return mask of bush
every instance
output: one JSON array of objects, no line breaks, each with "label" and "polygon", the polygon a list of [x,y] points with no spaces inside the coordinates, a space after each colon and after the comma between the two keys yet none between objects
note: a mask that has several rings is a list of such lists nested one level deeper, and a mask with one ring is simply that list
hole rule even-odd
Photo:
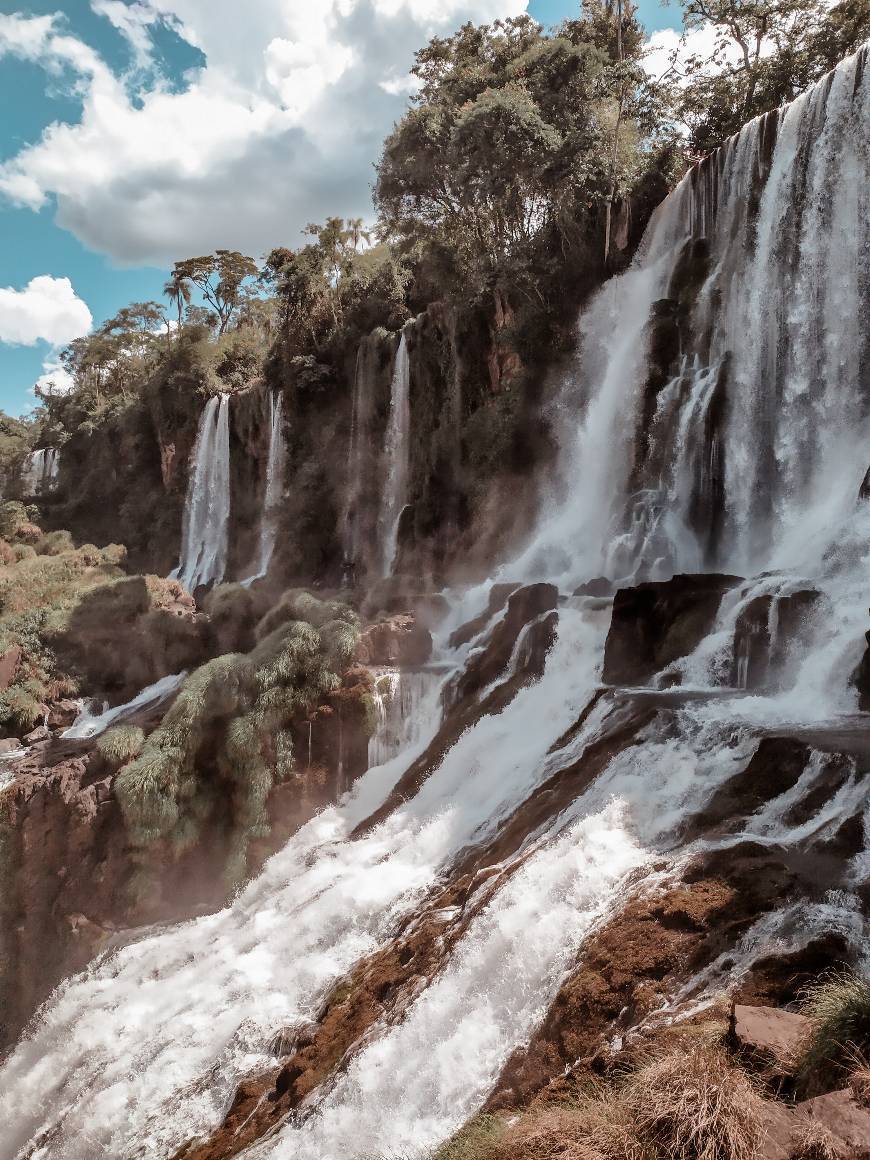
[{"label": "bush", "polygon": [[842,1087],[857,1055],[870,1052],[870,981],[848,973],[829,976],[805,992],[803,1010],[812,1022],[812,1030],[801,1058],[797,1074],[798,1090],[807,1097]]},{"label": "bush", "polygon": [[[356,648],[356,627],[345,621],[327,621],[322,631],[303,621],[293,620],[279,625],[248,654],[231,653],[207,662],[188,677],[169,711],[132,762],[120,770],[115,789],[134,845],[144,847],[165,839],[178,853],[200,837],[203,823],[222,809],[226,815],[219,820],[230,838],[225,873],[229,886],[245,878],[249,841],[269,834],[267,803],[274,784],[292,774],[292,724],[303,719],[321,699],[339,687],[341,662],[350,644]],[[211,611],[232,616],[246,603],[232,585],[213,599]],[[327,605],[315,600],[319,616]]]},{"label": "bush", "polygon": [[120,725],[110,729],[100,737],[97,743],[97,749],[101,756],[111,765],[117,769],[140,755],[146,738],[144,732],[139,726]]},{"label": "bush", "polygon": [[627,1084],[624,1097],[636,1138],[641,1145],[652,1149],[655,1156],[670,1160],[755,1160],[763,1133],[763,1101],[747,1074],[735,1068],[721,1050],[703,1045],[660,1057],[641,1069]]},{"label": "bush", "polygon": [[[36,555],[57,556],[75,549],[72,537],[67,530],[59,530],[44,534],[35,545]],[[83,550],[86,556],[92,559],[100,551],[92,545],[87,545]]]},{"label": "bush", "polygon": [[319,629],[329,622],[337,620],[358,628],[358,619],[352,609],[338,601],[322,601],[304,589],[292,589],[285,592],[277,603],[261,620],[257,626],[256,635],[259,641],[270,634],[281,625],[291,621],[302,621]]}]

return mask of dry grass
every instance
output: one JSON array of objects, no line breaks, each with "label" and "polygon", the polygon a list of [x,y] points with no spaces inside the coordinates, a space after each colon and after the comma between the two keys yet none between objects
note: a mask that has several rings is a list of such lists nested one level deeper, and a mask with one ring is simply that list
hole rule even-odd
[{"label": "dry grass", "polygon": [[763,1135],[764,1101],[749,1077],[735,1066],[720,1048],[701,1045],[655,1059],[627,1081],[623,1095],[638,1142],[664,1160],[755,1160]]},{"label": "dry grass", "polygon": [[830,1132],[820,1124],[811,1122],[797,1144],[792,1150],[789,1160],[845,1160],[843,1152]]},{"label": "dry grass", "polygon": [[565,1104],[534,1106],[509,1124],[495,1117],[480,1116],[434,1154],[432,1160],[759,1160],[764,1132],[764,1101],[752,1081],[717,1045],[691,1043],[653,1058],[621,1082],[596,1087]]}]

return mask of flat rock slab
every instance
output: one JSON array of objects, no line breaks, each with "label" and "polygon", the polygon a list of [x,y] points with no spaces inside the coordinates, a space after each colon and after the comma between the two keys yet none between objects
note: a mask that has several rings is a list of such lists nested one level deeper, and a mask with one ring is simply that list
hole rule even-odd
[{"label": "flat rock slab", "polygon": [[820,1124],[845,1146],[846,1154],[851,1160],[868,1160],[870,1156],[870,1108],[859,1103],[851,1089],[847,1088],[810,1099],[796,1106],[795,1112],[798,1117],[803,1116]]},{"label": "flat rock slab", "polygon": [[778,1076],[789,1076],[793,1074],[801,1043],[809,1030],[810,1021],[802,1015],[777,1008],[736,1004],[733,1008],[730,1033],[733,1042],[738,1049]]}]

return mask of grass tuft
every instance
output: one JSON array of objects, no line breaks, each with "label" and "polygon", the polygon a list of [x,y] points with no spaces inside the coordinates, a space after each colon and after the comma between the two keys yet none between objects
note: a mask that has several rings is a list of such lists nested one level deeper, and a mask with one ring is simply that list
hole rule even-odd
[{"label": "grass tuft", "polygon": [[798,1089],[806,1098],[843,1086],[854,1066],[855,1056],[870,1053],[870,981],[850,973],[837,973],[824,979],[804,993],[803,1012],[812,1020],[812,1029],[801,1057],[797,1074]]}]

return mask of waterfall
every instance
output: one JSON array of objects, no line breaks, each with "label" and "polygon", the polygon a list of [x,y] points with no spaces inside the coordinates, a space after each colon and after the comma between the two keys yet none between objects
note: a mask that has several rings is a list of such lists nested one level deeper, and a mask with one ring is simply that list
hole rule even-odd
[{"label": "waterfall", "polygon": [[382,670],[376,672],[372,697],[376,721],[376,727],[369,741],[368,756],[370,767],[384,764],[405,750],[413,747],[418,743],[434,709],[430,703],[433,697],[438,697],[444,674],[434,668],[403,670]]},{"label": "waterfall", "polygon": [[[870,345],[867,307],[870,278],[870,185],[867,179],[870,132],[870,88],[864,67],[866,47],[785,109],[756,119],[686,177],[655,213],[632,269],[607,283],[581,318],[579,381],[568,384],[564,410],[577,415],[576,395],[589,399],[575,426],[563,431],[560,466],[549,510],[510,575],[559,577],[566,586],[610,570],[612,580],[629,579],[658,559],[667,573],[710,565],[747,573],[819,559],[835,540],[835,523],[851,516],[870,453],[866,370]],[[670,326],[682,348],[682,367],[674,380],[660,386],[650,380],[646,354],[651,340]],[[680,303],[691,308],[689,323],[679,327]]]},{"label": "waterfall", "polygon": [[56,486],[59,473],[59,463],[60,453],[57,448],[43,448],[31,452],[27,460],[23,464],[21,473],[22,491],[25,496],[38,496],[48,493]]},{"label": "waterfall", "polygon": [[399,525],[407,500],[410,458],[410,364],[405,331],[400,339],[391,386],[390,413],[385,442],[386,478],[383,492],[380,525],[382,549],[381,574],[388,577],[394,569],[397,554]]},{"label": "waterfall", "polygon": [[111,708],[105,704],[99,709],[92,701],[85,705],[71,726],[64,730],[61,735],[62,739],[91,739],[105,732],[110,726],[130,718],[147,709],[153,709],[170,700],[178,690],[186,677],[188,672],[184,671],[177,674],[165,676],[139,692],[127,703]]},{"label": "waterfall", "polygon": [[366,509],[368,501],[367,475],[371,467],[369,448],[375,379],[376,336],[370,335],[360,343],[357,353],[352,397],[351,425],[348,452],[348,483],[342,530],[342,539],[345,570],[352,583],[364,562],[362,558],[366,526]]},{"label": "waterfall", "polygon": [[267,575],[276,544],[278,511],[283,495],[286,461],[286,446],[282,429],[283,395],[278,391],[270,396],[270,437],[263,508],[261,516],[259,548],[255,573],[242,583],[248,585]]},{"label": "waterfall", "polygon": [[[733,663],[735,625],[753,599],[782,599],[809,581],[826,596],[827,610],[775,695],[746,697],[734,690],[684,703],[660,725],[654,721],[548,817],[535,813],[516,857],[502,859],[485,904],[470,912],[440,970],[420,984],[401,1019],[380,1019],[297,1115],[276,1124],[249,1156],[318,1160],[359,1160],[368,1155],[421,1154],[442,1142],[482,1107],[504,1063],[541,1022],[587,932],[621,905],[628,877],[685,861],[688,823],[753,755],[761,733],[791,722],[823,722],[855,708],[847,679],[861,651],[866,621],[870,505],[857,497],[870,454],[867,380],[870,272],[870,81],[865,50],[784,109],[757,120],[683,180],[654,216],[634,266],[604,287],[581,318],[581,358],[563,399],[560,465],[549,503],[529,544],[496,578],[550,579],[564,590],[609,568],[615,580],[692,567],[725,568],[752,577],[724,597],[712,633],[677,665],[685,690],[723,685]],[[167,1156],[220,1122],[239,1078],[276,1063],[268,1048],[276,1028],[309,1028],[329,991],[360,960],[380,949],[443,885],[464,850],[485,848],[504,823],[528,821],[524,808],[561,771],[579,771],[588,745],[606,738],[606,700],[590,702],[599,685],[607,614],[563,604],[542,679],[521,689],[500,713],[473,719],[422,780],[375,829],[357,831],[426,748],[438,725],[437,699],[423,698],[416,740],[360,778],[339,804],[326,808],[292,838],[223,912],[145,934],[61,984],[0,1070],[0,1120],[9,1157]],[[765,914],[711,970],[717,989],[738,978],[754,949],[802,949],[817,931],[835,930],[859,947],[870,933],[851,885],[866,873],[866,851],[850,862],[848,887]],[[745,839],[795,854],[809,833],[829,839],[867,804],[859,769],[846,769],[842,785],[808,820],[789,826],[790,789],[724,833],[704,838],[704,849],[727,850]],[[371,381],[362,346],[355,383],[345,550],[348,565],[357,564]],[[387,755],[401,679],[384,675],[376,758]],[[822,785],[828,768],[824,754],[808,763],[799,788]],[[666,371],[656,377],[649,349],[665,337],[674,349]],[[217,432],[200,431],[195,478]],[[770,639],[783,632],[771,611]]]},{"label": "waterfall", "polygon": [[227,559],[230,500],[229,395],[210,397],[202,413],[193,454],[193,460],[184,512],[180,563],[170,576],[180,581],[191,592],[199,586],[222,581]]}]

